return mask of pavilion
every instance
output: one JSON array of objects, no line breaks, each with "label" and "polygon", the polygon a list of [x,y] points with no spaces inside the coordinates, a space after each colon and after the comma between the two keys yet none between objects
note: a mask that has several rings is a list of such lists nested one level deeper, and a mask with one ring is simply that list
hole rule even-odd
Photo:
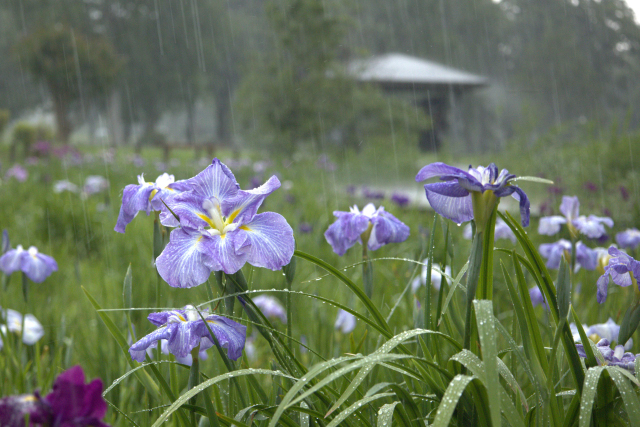
[{"label": "pavilion", "polygon": [[431,120],[431,129],[421,131],[419,145],[422,150],[437,150],[441,144],[440,133],[448,129],[448,112],[455,100],[465,92],[475,88],[486,86],[490,83],[487,78],[473,74],[424,59],[397,53],[392,53],[361,60],[353,60],[347,66],[347,72],[361,82],[378,84],[383,90],[394,93],[405,92],[413,92],[419,99],[418,104]]}]

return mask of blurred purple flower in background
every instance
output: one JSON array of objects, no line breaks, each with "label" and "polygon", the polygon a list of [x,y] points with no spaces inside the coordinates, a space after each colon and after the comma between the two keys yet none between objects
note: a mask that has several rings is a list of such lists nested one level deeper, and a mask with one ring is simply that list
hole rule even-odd
[{"label": "blurred purple flower in background", "polygon": [[588,181],[584,183],[583,186],[587,191],[592,192],[597,192],[598,190],[598,188],[596,184],[592,182]]},{"label": "blurred purple flower in background", "polygon": [[385,195],[383,191],[375,190],[373,190],[367,187],[363,187],[362,189],[362,193],[365,198],[373,200],[381,200],[385,198]]},{"label": "blurred purple flower in background", "polygon": [[84,194],[89,196],[103,192],[109,188],[109,181],[105,178],[101,176],[97,175],[91,175],[86,177],[83,189]]},{"label": "blurred purple flower in background", "polygon": [[548,309],[548,306],[546,302],[543,294],[538,286],[533,287],[529,289],[529,294],[533,307],[537,307],[535,306],[541,305],[546,309]]},{"label": "blurred purple flower in background", "polygon": [[264,315],[269,318],[278,318],[281,322],[286,324],[287,320],[286,311],[280,302],[274,297],[267,295],[263,294],[253,298],[253,301],[257,307],[261,310]]},{"label": "blurred purple flower in background", "polygon": [[401,208],[408,206],[410,202],[410,198],[406,195],[402,193],[394,192],[391,196],[391,201]]},{"label": "blurred purple flower in background", "polygon": [[8,169],[5,174],[5,179],[8,179],[12,177],[16,179],[19,182],[23,182],[27,180],[28,176],[28,172],[25,168],[18,164],[15,164],[15,165]]},{"label": "blurred purple flower in background", "polygon": [[[505,221],[497,217],[495,225],[494,237],[494,241],[501,239],[509,239],[514,245],[516,241],[516,237],[511,229],[506,223]],[[472,240],[472,229],[471,224],[467,224],[463,230],[463,237],[468,240]]]},{"label": "blurred purple flower in background", "polygon": [[334,324],[334,329],[339,330],[344,334],[348,334],[354,330],[356,326],[356,317],[352,314],[342,309],[341,308],[338,312],[336,320]]},{"label": "blurred purple flower in background", "polygon": [[[539,252],[541,256],[547,259],[546,267],[552,269],[557,269],[559,268],[562,256],[566,252],[568,256],[567,260],[569,263],[572,250],[570,241],[563,239],[561,239],[555,243],[545,244],[541,244],[539,247]],[[577,242],[576,247],[576,271],[581,267],[591,271],[596,269],[598,256],[596,251],[588,247],[581,242]]]},{"label": "blurred purple flower in background", "polygon": [[640,263],[625,253],[621,251],[614,246],[611,246],[608,251],[610,257],[607,264],[604,268],[604,274],[597,280],[597,299],[598,303],[603,303],[607,297],[609,280],[610,276],[614,283],[622,287],[627,287],[633,284],[638,285],[637,280],[640,276]]},{"label": "blurred purple flower in background", "polygon": [[[10,309],[2,309],[0,306],[0,316],[5,323],[0,326],[4,333],[10,332],[22,336],[22,342],[27,345],[33,345],[44,336],[44,328],[34,315],[30,314],[23,315],[17,311]],[[24,323],[24,332],[23,329],[23,321]]]},{"label": "blurred purple flower in background", "polygon": [[37,156],[41,157],[45,157],[49,156],[52,152],[52,145],[50,141],[42,140],[35,142],[31,147],[31,151]]},{"label": "blurred purple flower in background", "polygon": [[594,215],[584,216],[579,216],[579,210],[580,204],[577,196],[563,196],[562,202],[560,206],[560,211],[565,216],[552,216],[540,218],[538,233],[545,235],[553,235],[559,232],[562,224],[567,224],[571,234],[575,237],[578,232],[583,234],[592,239],[597,239],[606,234],[604,226],[613,227],[613,221],[607,217],[599,217]]},{"label": "blurred purple flower in background", "polygon": [[134,155],[131,161],[133,165],[137,168],[141,168],[145,165],[145,161],[144,160],[140,155],[136,154],[137,155]]},{"label": "blurred purple flower in background", "polygon": [[250,182],[248,187],[249,189],[253,189],[259,187],[261,184],[262,186],[263,181],[262,177],[257,175],[253,175],[255,176],[251,177]]},{"label": "blurred purple flower in background", "polygon": [[4,427],[25,427],[25,418],[28,414],[31,425],[44,425],[54,427],[110,427],[102,421],[107,411],[107,404],[102,396],[103,382],[98,378],[85,385],[85,376],[81,367],[77,365],[60,374],[56,379],[52,388],[52,392],[42,398],[37,392],[33,395],[8,396],[0,400],[0,424]]},{"label": "blurred purple flower in background", "polygon": [[143,174],[138,175],[138,185],[132,184],[127,185],[123,191],[122,202],[115,229],[116,232],[124,233],[127,225],[134,219],[138,212],[143,211],[149,216],[151,210],[158,211],[164,210],[163,199],[165,203],[172,197],[189,188],[184,181],[175,181],[175,176],[165,173],[157,177],[156,182],[145,182]]},{"label": "blurred purple flower in background", "polygon": [[336,164],[332,161],[330,159],[328,155],[324,154],[321,154],[316,162],[316,166],[321,169],[328,171],[335,171],[336,169]]},{"label": "blurred purple flower in background", "polygon": [[223,271],[228,274],[234,274],[247,262],[254,266],[278,270],[289,263],[294,251],[293,230],[282,215],[272,212],[256,214],[258,209],[266,197],[281,186],[279,181],[274,175],[264,184],[256,189],[245,191],[241,190],[231,171],[216,158],[211,165],[195,177],[183,182],[191,189],[174,197],[166,203],[179,219],[179,223],[171,212],[162,212],[160,218],[165,226],[178,227],[170,233],[170,241],[156,261],[156,266],[161,277],[173,287],[193,287],[205,282],[212,271]]},{"label": "blurred purple flower in background", "polygon": [[519,201],[522,226],[528,226],[530,215],[530,206],[528,198],[522,189],[510,183],[515,179],[517,175],[509,174],[505,168],[498,173],[498,167],[493,163],[486,167],[480,166],[474,169],[470,166],[468,172],[442,163],[438,162],[424,166],[418,173],[416,177],[417,183],[438,176],[442,182],[424,185],[426,196],[432,208],[439,214],[459,224],[473,219],[474,215],[472,203],[471,192],[484,193],[491,190],[497,198],[511,196]]},{"label": "blurred purple flower in background", "polygon": [[18,245],[17,249],[9,249],[0,259],[0,268],[5,274],[9,275],[18,270],[22,271],[31,280],[36,283],[41,283],[53,272],[58,270],[57,262],[52,257],[38,252],[38,248],[31,246],[28,250],[24,250],[22,246]]},{"label": "blurred purple flower in background", "polygon": [[636,249],[640,244],[640,231],[636,228],[632,228],[616,234],[616,241],[621,249]]},{"label": "blurred purple flower in background", "polygon": [[624,201],[627,201],[629,199],[630,195],[629,191],[625,186],[621,185],[619,188],[620,193],[621,197]]},{"label": "blurred purple flower in background", "polygon": [[78,186],[74,184],[67,180],[59,180],[54,183],[53,188],[54,193],[58,194],[67,191],[75,193],[79,192],[78,191]]},{"label": "blurred purple flower in background", "polygon": [[363,243],[361,237],[365,232],[370,231],[366,244],[368,249],[373,251],[389,243],[398,243],[407,239],[410,231],[408,227],[391,214],[385,211],[381,205],[377,210],[373,204],[367,204],[361,212],[356,205],[350,208],[350,212],[336,211],[332,214],[338,219],[323,233],[327,241],[332,247],[335,253],[341,256],[357,242]]},{"label": "blurred purple flower in background", "polygon": [[298,228],[301,234],[308,234],[312,232],[313,231],[313,227],[310,223],[306,222],[301,222],[303,223],[300,223]]},{"label": "blurred purple flower in background", "polygon": [[[426,265],[428,260],[424,259],[422,267],[421,274],[414,279],[412,283],[412,292],[415,294],[421,286],[425,286],[427,279],[427,274],[428,270]],[[439,269],[432,268],[431,275],[431,284],[435,290],[440,290],[442,278],[442,275]],[[445,266],[445,274],[451,277],[451,270],[450,266]]]},{"label": "blurred purple flower in background", "polygon": [[598,239],[604,236],[606,237],[606,232],[604,226],[613,227],[614,223],[612,219],[608,217],[600,217],[593,215],[587,216],[580,216],[573,221],[573,224],[579,232],[592,239]]},{"label": "blurred purple flower in background", "polygon": [[355,195],[357,191],[357,187],[354,185],[350,185],[346,187],[346,193],[349,195],[353,196]]},{"label": "blurred purple flower in background", "polygon": [[199,313],[193,306],[187,305],[184,309],[152,313],[148,315],[148,320],[159,328],[139,340],[130,347],[129,352],[133,360],[143,363],[146,353],[146,349],[150,346],[163,339],[167,340],[167,348],[169,352],[178,358],[186,358],[194,348],[198,347],[201,352],[213,347],[214,341],[209,332],[209,327],[222,348],[226,348],[228,357],[233,360],[237,360],[241,355],[245,344],[246,334],[246,326],[221,316],[211,315],[205,310],[201,311],[204,321],[200,317]]}]

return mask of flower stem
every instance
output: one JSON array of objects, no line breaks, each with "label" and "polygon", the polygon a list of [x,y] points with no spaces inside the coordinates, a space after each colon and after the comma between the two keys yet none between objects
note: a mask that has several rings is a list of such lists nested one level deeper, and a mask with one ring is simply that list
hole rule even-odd
[{"label": "flower stem", "polygon": [[483,232],[477,232],[474,237],[474,238],[469,259],[469,268],[467,274],[467,288],[466,309],[465,320],[464,343],[464,349],[470,349],[471,331],[471,311],[473,306],[473,302],[478,284],[483,255]]},{"label": "flower stem", "polygon": [[482,233],[482,253],[481,266],[479,274],[479,281],[476,293],[478,299],[488,300],[492,300],[493,294],[493,254],[495,235],[495,225],[497,213],[497,202],[494,206],[493,210],[488,218]]},{"label": "flower stem", "polygon": [[371,222],[366,231],[361,234],[362,245],[363,275],[363,286],[365,293],[369,299],[372,299],[373,289],[373,269],[372,264],[368,256],[368,242],[372,229]]}]

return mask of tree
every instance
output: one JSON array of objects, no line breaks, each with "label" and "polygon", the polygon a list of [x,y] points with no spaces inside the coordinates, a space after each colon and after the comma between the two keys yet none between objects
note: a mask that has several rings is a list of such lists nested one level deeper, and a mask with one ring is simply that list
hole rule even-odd
[{"label": "tree", "polygon": [[49,90],[53,102],[59,140],[66,142],[72,130],[68,115],[71,104],[78,99],[82,102],[84,97],[102,97],[108,94],[116,80],[121,64],[112,46],[104,38],[84,36],[61,24],[56,26],[42,28],[22,39],[16,47],[16,52],[25,68],[36,78],[43,81]]}]

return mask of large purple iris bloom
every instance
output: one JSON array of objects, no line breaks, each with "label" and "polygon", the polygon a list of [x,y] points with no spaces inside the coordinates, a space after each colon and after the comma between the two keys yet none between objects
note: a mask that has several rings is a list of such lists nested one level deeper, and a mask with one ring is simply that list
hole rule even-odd
[{"label": "large purple iris bloom", "polygon": [[[570,241],[563,239],[561,239],[555,243],[545,244],[541,244],[539,248],[539,252],[541,256],[547,259],[546,266],[548,268],[555,269],[559,268],[562,256],[566,251],[570,256],[572,251]],[[598,260],[598,253],[581,242],[577,242],[576,247],[576,271],[581,267],[591,271],[596,269]]]},{"label": "large purple iris bloom", "polygon": [[221,347],[227,349],[228,358],[236,361],[241,355],[246,341],[246,326],[221,316],[207,314],[203,312],[204,322],[193,306],[186,306],[184,309],[153,313],[148,316],[148,320],[159,328],[142,338],[131,346],[129,350],[132,359],[143,362],[145,358],[147,348],[153,345],[160,340],[167,340],[168,351],[178,358],[186,358],[194,348],[199,346],[200,352],[214,346],[214,341],[209,331],[210,328]]},{"label": "large purple iris bloom", "polygon": [[157,178],[155,182],[145,182],[143,174],[138,176],[138,185],[133,184],[127,185],[123,191],[122,203],[115,228],[117,232],[124,233],[127,225],[132,221],[139,211],[144,211],[148,216],[152,210],[161,211],[164,207],[162,201],[166,203],[168,199],[188,188],[183,181],[175,181],[174,176],[164,173]]},{"label": "large purple iris bloom", "polygon": [[542,217],[539,224],[538,233],[546,235],[553,235],[559,232],[562,224],[567,224],[570,232],[574,237],[577,236],[577,232],[583,234],[592,239],[598,239],[606,234],[605,225],[612,228],[613,224],[612,219],[607,217],[599,217],[594,215],[584,216],[586,215],[579,216],[579,210],[580,204],[577,196],[563,196],[560,207],[560,211],[564,216],[555,215],[555,216]]},{"label": "large purple iris bloom", "polygon": [[189,190],[172,198],[167,204],[173,212],[162,212],[161,220],[165,226],[180,226],[171,232],[169,243],[155,262],[159,273],[172,287],[193,287],[205,282],[212,271],[223,271],[228,274],[236,273],[247,262],[254,266],[278,270],[289,263],[294,251],[293,230],[282,215],[272,212],[256,214],[258,209],[266,197],[281,186],[277,177],[273,176],[262,186],[248,191],[241,190],[232,172],[217,159],[213,159],[213,163],[195,177],[185,181]]},{"label": "large purple iris bloom", "polygon": [[416,177],[417,182],[423,181],[430,178],[440,177],[441,182],[424,185],[426,196],[433,209],[439,214],[459,224],[474,219],[474,215],[471,192],[483,193],[491,190],[496,197],[512,196],[519,201],[522,226],[528,226],[530,217],[530,204],[527,196],[523,190],[510,183],[517,177],[504,169],[500,173],[493,162],[487,168],[480,166],[474,169],[470,166],[468,172],[440,162],[436,162],[425,166],[419,171]]},{"label": "large purple iris bloom", "polygon": [[374,251],[387,244],[402,242],[408,238],[410,231],[408,227],[394,216],[386,211],[381,205],[377,210],[373,204],[367,204],[361,212],[356,205],[350,208],[350,212],[336,211],[332,214],[338,219],[323,233],[327,241],[332,247],[335,253],[341,256],[357,242],[362,242],[361,235],[370,230],[366,244],[368,249]]},{"label": "large purple iris bloom", "polygon": [[598,303],[603,303],[607,297],[609,280],[610,276],[614,283],[625,288],[635,283],[639,286],[636,279],[640,277],[640,263],[625,253],[621,251],[614,246],[611,246],[608,252],[610,256],[608,263],[604,268],[604,274],[597,280],[597,299]]},{"label": "large purple iris bloom", "polygon": [[0,400],[0,424],[4,427],[25,427],[25,416],[29,415],[31,425],[44,425],[54,427],[110,427],[102,421],[107,411],[107,405],[102,396],[103,385],[101,379],[95,379],[86,385],[84,373],[80,366],[74,366],[58,376],[54,383],[52,391],[43,398],[37,393],[32,395],[9,396]]},{"label": "large purple iris bloom", "polygon": [[30,280],[37,283],[41,283],[53,272],[58,270],[58,266],[55,260],[50,256],[40,253],[36,247],[32,246],[27,250],[24,250],[22,246],[18,245],[17,249],[9,249],[0,259],[0,268],[5,274],[9,275],[16,271],[21,271],[25,273]]}]

